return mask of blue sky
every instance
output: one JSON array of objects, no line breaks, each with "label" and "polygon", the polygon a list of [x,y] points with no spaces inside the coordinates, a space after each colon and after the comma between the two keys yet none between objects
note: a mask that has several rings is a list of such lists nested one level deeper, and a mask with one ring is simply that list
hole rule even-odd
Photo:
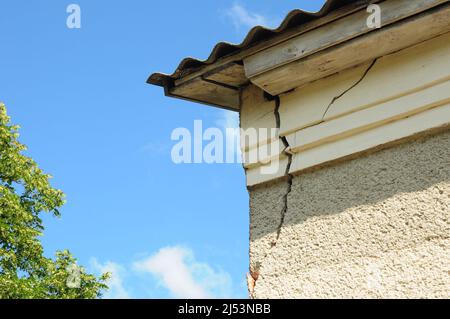
[{"label": "blue sky", "polygon": [[[92,272],[112,271],[111,290],[105,297],[154,298],[191,297],[208,298],[224,297],[243,298],[247,296],[245,277],[248,267],[248,201],[244,172],[239,164],[208,164],[175,165],[171,159],[171,132],[177,127],[192,129],[194,120],[202,120],[205,127],[237,125],[236,114],[184,101],[166,98],[161,89],[145,84],[147,77],[154,71],[172,72],[183,57],[190,56],[206,58],[217,41],[240,42],[250,27],[257,23],[276,27],[290,9],[299,8],[317,11],[325,1],[291,1],[269,0],[264,1],[204,0],[191,1],[19,0],[2,0],[0,4],[0,100],[6,104],[13,122],[21,125],[21,141],[29,147],[27,154],[34,158],[43,169],[54,176],[52,184],[66,193],[67,201],[60,219],[46,217],[43,241],[47,255],[51,256],[55,251],[67,248]],[[81,7],[81,29],[68,29],[66,8],[73,2]]]}]

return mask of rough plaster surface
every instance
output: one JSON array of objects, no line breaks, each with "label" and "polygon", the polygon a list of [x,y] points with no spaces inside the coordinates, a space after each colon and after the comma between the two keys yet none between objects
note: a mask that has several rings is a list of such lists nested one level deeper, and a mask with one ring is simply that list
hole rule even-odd
[{"label": "rough plaster surface", "polygon": [[291,191],[288,197],[288,207],[278,241],[277,237],[287,186],[286,182],[282,181],[250,191],[251,205],[251,226],[250,269],[257,279],[253,297],[262,298],[450,298],[450,131],[405,144],[334,166],[294,177]]},{"label": "rough plaster surface", "polygon": [[282,211],[284,204],[284,196],[288,189],[288,185],[282,182],[262,187],[257,190],[250,192],[250,236],[251,244],[250,249],[251,271],[257,273],[270,249],[277,242],[277,232],[282,220]]}]

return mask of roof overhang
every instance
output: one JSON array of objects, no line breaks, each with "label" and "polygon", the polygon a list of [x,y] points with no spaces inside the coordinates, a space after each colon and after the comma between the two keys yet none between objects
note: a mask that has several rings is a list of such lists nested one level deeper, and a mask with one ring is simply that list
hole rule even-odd
[{"label": "roof overhang", "polygon": [[[219,43],[205,62],[189,58],[185,59],[172,75],[157,73],[151,75],[146,82],[163,87],[167,96],[175,97],[236,111],[240,109],[240,89],[252,82],[271,95],[277,95],[352,67],[416,44],[450,31],[450,0],[388,0],[380,1],[329,0],[318,13],[311,13],[295,10],[288,15],[279,28],[271,30],[260,27],[253,28],[241,45]],[[367,6],[376,3],[381,7],[381,28],[370,28],[367,23],[368,15]]]}]

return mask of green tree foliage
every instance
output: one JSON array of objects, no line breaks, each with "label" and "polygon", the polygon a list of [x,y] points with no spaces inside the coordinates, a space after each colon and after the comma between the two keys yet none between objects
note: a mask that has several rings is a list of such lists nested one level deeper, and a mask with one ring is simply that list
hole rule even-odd
[{"label": "green tree foliage", "polygon": [[59,209],[64,205],[64,194],[59,190],[52,188],[49,182],[50,176],[44,173],[32,159],[22,154],[27,148],[18,141],[18,131],[19,127],[11,124],[4,104],[0,103],[0,298],[17,298],[26,299],[30,298],[85,299],[99,298],[107,287],[105,283],[108,278],[108,274],[103,275],[99,278],[86,272],[83,268],[76,266],[76,259],[67,251],[57,252],[55,260],[45,257],[42,245],[39,240],[44,230],[40,214],[47,213],[60,217]]}]

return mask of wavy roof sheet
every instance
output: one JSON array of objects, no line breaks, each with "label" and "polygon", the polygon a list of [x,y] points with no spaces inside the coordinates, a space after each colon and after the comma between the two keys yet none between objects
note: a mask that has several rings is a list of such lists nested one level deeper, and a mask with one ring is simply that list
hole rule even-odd
[{"label": "wavy roof sheet", "polygon": [[279,27],[275,29],[269,29],[262,26],[257,26],[251,29],[241,44],[233,44],[225,42],[218,43],[213,49],[207,60],[200,60],[190,57],[183,59],[176,70],[171,75],[160,73],[155,73],[150,76],[147,82],[159,86],[165,86],[170,81],[175,80],[200,69],[205,66],[213,64],[222,58],[232,55],[249,48],[262,41],[268,40],[292,28],[300,26],[311,21],[325,16],[330,12],[346,5],[361,2],[365,2],[360,0],[327,0],[320,11],[313,13],[297,9],[290,12],[288,14]]}]

